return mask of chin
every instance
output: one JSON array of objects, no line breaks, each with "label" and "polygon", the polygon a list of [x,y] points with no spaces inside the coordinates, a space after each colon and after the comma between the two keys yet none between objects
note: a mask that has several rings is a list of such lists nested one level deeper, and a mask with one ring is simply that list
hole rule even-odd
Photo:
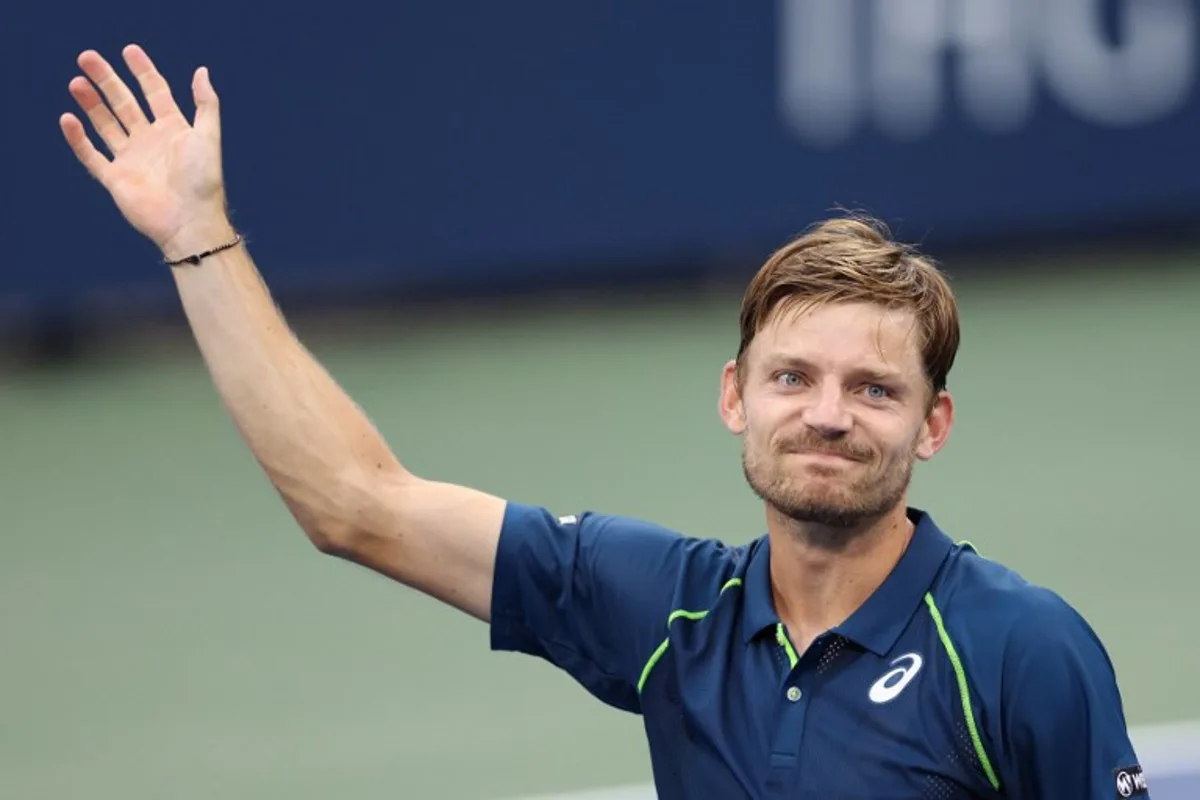
[{"label": "chin", "polygon": [[845,502],[835,502],[828,499],[809,499],[803,500],[795,499],[789,502],[772,503],[776,510],[785,516],[798,522],[817,524],[833,528],[848,528],[853,527],[875,516],[857,504]]},{"label": "chin", "polygon": [[903,491],[863,491],[854,481],[821,479],[814,480],[810,477],[806,480],[788,481],[784,483],[759,483],[750,485],[756,494],[778,513],[797,522],[820,525],[835,529],[857,527],[883,517],[903,499]]},{"label": "chin", "polygon": [[808,464],[801,470],[780,470],[778,463],[772,469],[763,469],[751,460],[743,458],[743,474],[753,492],[770,507],[783,516],[798,522],[821,525],[833,529],[857,527],[886,515],[902,500],[909,481],[910,471],[887,476],[892,480],[872,481],[866,475],[846,472],[846,466],[862,466],[852,463],[827,465],[814,463]]},{"label": "chin", "polygon": [[844,480],[808,477],[784,482],[751,484],[751,488],[768,505],[783,516],[797,521],[832,525],[836,527],[848,526],[861,518],[861,499]]}]

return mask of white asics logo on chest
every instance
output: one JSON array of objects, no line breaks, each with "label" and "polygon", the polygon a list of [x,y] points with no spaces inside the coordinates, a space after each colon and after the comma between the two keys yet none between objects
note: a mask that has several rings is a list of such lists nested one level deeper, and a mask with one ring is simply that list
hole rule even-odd
[{"label": "white asics logo on chest", "polygon": [[916,653],[910,653],[900,656],[891,662],[892,669],[885,674],[871,686],[869,693],[869,699],[878,704],[886,703],[896,698],[915,677],[922,667],[923,661],[922,657]]}]

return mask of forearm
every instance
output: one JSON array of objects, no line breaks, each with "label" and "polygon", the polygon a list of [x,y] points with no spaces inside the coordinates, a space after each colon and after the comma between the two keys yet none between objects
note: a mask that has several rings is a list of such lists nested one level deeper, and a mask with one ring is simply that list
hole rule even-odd
[{"label": "forearm", "polygon": [[[245,441],[310,538],[322,549],[336,549],[338,537],[352,533],[357,520],[371,517],[372,481],[406,476],[380,434],[361,410],[299,342],[275,304],[244,245],[207,257],[200,265],[172,268],[187,318],[220,397]],[[224,223],[210,225],[163,248],[168,260],[199,251],[232,239],[232,230]]]},{"label": "forearm", "polygon": [[[302,527],[319,550],[357,562],[484,619],[489,619],[493,572],[506,505],[501,498],[461,486],[420,480],[403,469],[363,412],[299,343],[274,303],[243,244],[172,269],[183,307],[217,389],[240,433]],[[205,68],[196,69],[191,84],[197,113],[191,124],[183,117],[164,78],[141,48],[132,44],[122,51],[155,118],[149,121],[128,86],[96,51],[81,52],[79,62],[87,77],[75,77],[68,87],[112,156],[101,154],[74,113],[59,117],[64,137],[81,164],[109,191],[125,218],[159,247],[170,262],[207,252],[234,239],[226,214],[220,152],[220,103]]]}]

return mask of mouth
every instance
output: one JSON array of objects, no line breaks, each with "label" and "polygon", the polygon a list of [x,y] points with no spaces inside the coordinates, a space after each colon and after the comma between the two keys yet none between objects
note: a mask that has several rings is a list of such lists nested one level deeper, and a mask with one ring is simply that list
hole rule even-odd
[{"label": "mouth", "polygon": [[861,463],[859,459],[840,453],[831,451],[809,450],[803,450],[792,453],[795,455],[816,461],[829,462]]}]

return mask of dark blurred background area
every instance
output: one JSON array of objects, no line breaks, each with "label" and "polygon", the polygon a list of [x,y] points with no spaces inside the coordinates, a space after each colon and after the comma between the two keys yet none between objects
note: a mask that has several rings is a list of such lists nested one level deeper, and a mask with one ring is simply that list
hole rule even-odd
[{"label": "dark blurred background area", "polygon": [[1067,596],[1108,644],[1128,708],[1169,800],[1200,796],[1199,649],[1189,634],[1199,602],[1195,507],[1200,328],[1199,5],[1193,0],[788,0],[586,4],[544,2],[169,4],[132,0],[116,6],[25,4],[0,10],[0,81],[6,102],[0,136],[0,510],[0,797],[520,797],[650,780],[638,720],[600,707],[547,666],[487,653],[486,629],[400,587],[313,553],[229,425],[188,334],[168,269],[75,160],[57,128],[78,52],[94,47],[116,64],[127,42],[144,45],[190,118],[192,70],[207,64],[222,102],[225,169],[233,218],[289,320],[415,471],[572,513],[587,508],[630,514],[738,544],[760,533],[762,513],[741,479],[737,445],[715,418],[719,368],[735,351],[741,289],[775,246],[842,208],[872,213],[944,265],[960,298],[964,343],[950,382],[960,413],[950,447],[917,473],[914,495],[952,534]]}]

